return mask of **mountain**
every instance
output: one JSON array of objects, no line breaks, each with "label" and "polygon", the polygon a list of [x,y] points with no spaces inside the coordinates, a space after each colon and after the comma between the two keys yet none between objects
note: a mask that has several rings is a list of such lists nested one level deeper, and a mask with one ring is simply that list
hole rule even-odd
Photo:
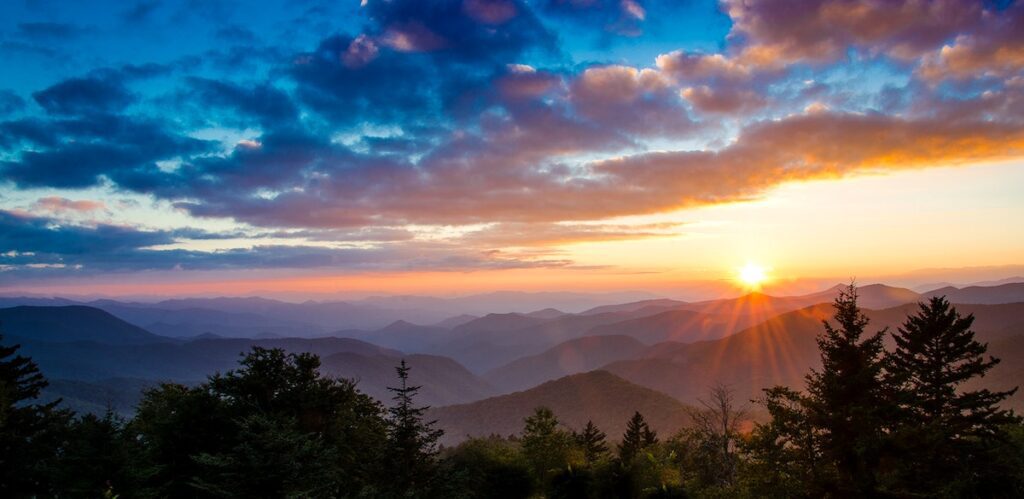
[{"label": "mountain", "polygon": [[1007,399],[1006,406],[1014,410],[1019,414],[1024,411],[1024,357],[1024,334],[1019,334],[1012,336],[1004,337],[989,343],[989,352],[999,358],[1000,362],[983,378],[973,380],[966,385],[968,389],[986,388],[998,391],[1006,391],[1018,388],[1017,392]]},{"label": "mountain", "polygon": [[532,318],[549,319],[554,319],[568,314],[554,308],[546,308],[525,314],[527,316]]},{"label": "mountain", "polygon": [[[803,295],[777,297],[761,293],[752,293],[736,298],[712,300],[685,304],[678,308],[710,314],[734,317],[744,315],[754,317],[757,322],[768,319],[779,314],[800,309],[814,305],[833,302],[841,290],[845,288],[846,284],[838,284],[828,289],[820,292]],[[858,286],[858,302],[863,308],[876,309],[886,308],[908,303],[915,303],[921,299],[921,295],[909,289],[889,286],[882,284]]]},{"label": "mountain", "polygon": [[[423,296],[380,296],[366,298],[355,303],[359,305],[396,309],[414,309],[424,311],[438,312],[450,315],[461,314],[484,315],[488,313],[524,313],[550,307],[572,313],[603,305],[651,298],[650,293],[638,292],[586,293],[564,292],[538,292],[499,291],[456,297],[442,298]],[[431,323],[408,319],[418,323]]]},{"label": "mountain", "polygon": [[10,308],[0,309],[0,331],[6,335],[47,342],[94,341],[112,344],[133,344],[162,343],[173,341],[168,338],[155,335],[137,326],[128,323],[100,309],[84,306],[73,305],[69,306],[18,306]]},{"label": "mountain", "polygon": [[651,299],[621,304],[601,306],[589,309],[580,313],[580,315],[591,315],[609,313],[631,312],[646,308],[653,308],[670,309],[685,305],[687,303],[682,301],[667,299]]},{"label": "mountain", "polygon": [[809,367],[817,364],[819,358],[815,338],[821,327],[821,320],[831,312],[831,307],[820,305],[776,316],[758,325],[721,339],[688,343],[668,342],[654,345],[644,354],[634,359],[610,363],[605,369],[629,381],[661,391],[686,403],[693,403],[706,395],[708,388],[722,382],[734,389],[739,400],[748,400],[760,396],[760,389],[779,384],[799,387]]},{"label": "mountain", "polygon": [[756,317],[749,315],[728,316],[707,314],[686,310],[671,310],[652,315],[598,326],[588,330],[587,335],[626,335],[648,344],[652,344],[666,341],[689,342],[719,338],[753,325]]},{"label": "mountain", "polygon": [[[636,358],[610,363],[605,369],[630,381],[668,394],[686,403],[692,403],[705,394],[708,387],[718,383],[730,385],[741,399],[761,397],[761,389],[775,385],[802,387],[808,369],[819,367],[820,360],[815,338],[822,330],[822,320],[830,319],[833,312],[831,305],[821,304],[779,315],[733,335],[716,340],[689,343],[667,342],[655,345]],[[1024,332],[1024,303],[997,305],[981,305],[959,304],[955,306],[961,314],[974,314],[976,318],[973,328],[979,341],[990,342],[990,354],[999,357],[1005,356],[1014,364],[1024,363],[1024,358],[1017,360],[1005,339]],[[863,310],[871,321],[867,331],[872,332],[888,327],[891,332],[918,309],[915,303],[880,310]],[[887,336],[889,346],[892,338]]]},{"label": "mountain", "polygon": [[250,339],[207,339],[178,343],[109,344],[92,341],[81,341],[62,343],[43,342],[19,337],[13,337],[4,341],[22,343],[22,355],[33,357],[46,377],[88,381],[96,381],[111,378],[131,378],[188,382],[202,381],[210,374],[235,369],[241,354],[256,346],[267,348],[281,348],[290,352],[310,352],[324,357],[340,352],[351,352],[368,355],[402,356],[401,352],[376,346],[362,341],[346,338],[329,338],[307,339],[294,338],[258,340]]},{"label": "mountain", "polygon": [[97,300],[89,304],[106,311],[126,321],[137,325],[157,334],[172,337],[193,337],[208,333],[226,337],[249,338],[268,334],[280,336],[318,336],[323,334],[323,329],[315,325],[246,312],[231,312],[199,307],[175,309],[137,304],[127,304],[110,300]]},{"label": "mountain", "polygon": [[398,379],[395,369],[403,358],[410,368],[409,383],[421,387],[416,400],[418,404],[435,406],[472,402],[492,395],[496,392],[490,385],[450,358],[438,356],[417,354],[400,356],[366,355],[349,352],[332,354],[322,359],[321,371],[332,376],[358,380],[357,387],[365,393],[378,399],[386,405],[390,405],[393,394],[386,387],[397,386]]},{"label": "mountain", "polygon": [[971,286],[962,288],[944,287],[923,293],[923,297],[944,296],[952,303],[965,304],[1002,304],[1020,302],[1024,302],[1024,283],[1015,282],[992,286]]},{"label": "mountain", "polygon": [[434,326],[450,329],[480,318],[479,316],[464,314],[453,316],[436,323]]},{"label": "mountain", "polygon": [[491,314],[478,321],[467,323],[454,329],[453,339],[437,351],[452,356],[471,369],[477,372],[488,371],[520,357],[537,354],[560,343],[587,335],[593,328],[656,313],[662,309],[647,307],[636,310],[585,315],[568,314],[552,319],[539,319],[520,314]]},{"label": "mountain", "polygon": [[533,317],[520,313],[489,313],[484,316],[465,323],[452,329],[456,335],[468,335],[484,333],[503,332],[516,330],[542,323],[547,319],[539,317]]},{"label": "mountain", "polygon": [[631,358],[648,349],[646,345],[629,336],[621,335],[588,336],[564,342],[539,354],[521,358],[486,373],[483,378],[503,392],[508,392],[525,389],[547,381],[578,373],[594,370],[613,361]]},{"label": "mountain", "polygon": [[450,329],[436,326],[422,326],[400,320],[394,322],[383,328],[371,331],[339,331],[333,334],[336,336],[353,337],[379,345],[411,352],[419,352],[430,351],[449,340],[453,333]]},{"label": "mountain", "polygon": [[605,371],[591,371],[548,382],[528,390],[486,399],[469,404],[441,407],[429,410],[426,418],[437,420],[437,427],[446,431],[442,441],[446,445],[454,445],[470,436],[504,435],[517,434],[522,431],[525,418],[531,415],[535,408],[542,406],[550,408],[565,426],[579,431],[589,419],[608,434],[610,440],[619,440],[624,432],[628,420],[636,410],[641,412],[650,425],[664,437],[688,425],[690,421],[686,406],[664,394],[632,383]]}]

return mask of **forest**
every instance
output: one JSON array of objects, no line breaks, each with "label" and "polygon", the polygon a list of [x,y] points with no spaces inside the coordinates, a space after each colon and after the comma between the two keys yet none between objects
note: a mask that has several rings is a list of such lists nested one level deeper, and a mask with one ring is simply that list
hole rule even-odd
[{"label": "forest", "polygon": [[76,414],[55,401],[44,403],[38,399],[47,382],[35,363],[0,338],[0,497],[262,497],[503,498],[806,497],[1024,497],[1024,423],[1000,404],[1015,391],[966,390],[966,382],[983,376],[998,363],[971,331],[974,316],[961,314],[943,297],[930,298],[897,329],[873,331],[858,305],[857,290],[852,284],[835,299],[832,321],[824,321],[817,339],[822,368],[808,371],[803,388],[767,387],[757,400],[740,400],[728,385],[711,386],[697,407],[687,410],[690,424],[673,434],[657,434],[636,411],[622,435],[608,435],[593,423],[570,429],[548,408],[538,406],[517,434],[470,438],[455,446],[442,446],[441,433],[417,399],[418,386],[408,383],[410,368],[403,360],[396,367],[391,400],[379,400],[360,392],[357,381],[321,375],[318,355],[257,347],[241,356],[238,367],[194,385],[167,383],[146,390],[133,416]]}]

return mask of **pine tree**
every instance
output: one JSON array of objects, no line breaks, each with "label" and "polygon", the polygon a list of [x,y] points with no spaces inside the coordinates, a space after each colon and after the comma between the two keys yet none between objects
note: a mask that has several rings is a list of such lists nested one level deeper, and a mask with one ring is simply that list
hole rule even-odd
[{"label": "pine tree", "polygon": [[627,429],[623,436],[622,443],[618,446],[619,456],[622,462],[627,463],[633,460],[636,455],[644,449],[658,443],[656,432],[650,429],[643,416],[637,410],[627,424]]},{"label": "pine tree", "polygon": [[588,421],[582,432],[574,435],[578,444],[582,449],[586,462],[592,465],[608,452],[608,446],[606,442],[606,434],[597,427],[592,421]]},{"label": "pine tree", "polygon": [[35,362],[30,359],[16,354],[21,345],[7,346],[0,344],[0,497],[48,496],[54,493],[54,479],[60,445],[64,439],[71,416],[69,412],[56,409],[60,400],[45,404],[33,403],[48,384]]},{"label": "pine tree", "polygon": [[521,440],[521,444],[524,454],[533,468],[536,483],[542,487],[546,487],[551,477],[567,468],[570,462],[574,442],[570,433],[560,427],[558,419],[550,409],[545,407],[537,407],[533,415],[525,419],[525,425]]},{"label": "pine tree", "polygon": [[[961,389],[967,381],[983,376],[1000,361],[986,356],[987,346],[975,340],[972,328],[974,315],[961,316],[944,297],[934,297],[927,304],[922,303],[917,314],[909,317],[894,336],[896,347],[891,356],[894,383],[900,383],[901,403],[900,426],[896,434],[897,443],[909,458],[899,460],[902,485],[914,490],[958,482],[963,486],[972,479],[952,480],[955,476],[979,477],[992,470],[985,462],[986,449],[991,449],[1002,432],[1001,427],[1019,420],[997,405],[1017,391],[994,392],[987,390],[965,391]],[[935,489],[930,492],[959,495],[965,491]]]},{"label": "pine tree", "polygon": [[436,458],[439,451],[437,442],[443,434],[443,430],[433,429],[435,421],[423,421],[429,406],[415,406],[413,399],[421,387],[408,384],[409,368],[404,359],[396,369],[400,382],[400,387],[388,387],[394,394],[394,406],[389,409],[389,423],[388,434],[389,450],[387,459],[390,463],[392,468],[386,477],[393,492],[403,496],[423,496],[434,485],[437,473]]},{"label": "pine tree", "polygon": [[821,456],[834,467],[836,479],[829,487],[834,494],[842,496],[856,495],[869,497],[877,495],[879,470],[885,422],[892,409],[892,398],[883,381],[885,365],[883,342],[885,329],[863,339],[869,320],[858,308],[856,287],[852,284],[842,291],[834,302],[836,327],[823,320],[825,332],[817,340],[821,355],[822,371],[812,371],[807,380],[807,396],[805,402],[811,426],[821,430]]}]

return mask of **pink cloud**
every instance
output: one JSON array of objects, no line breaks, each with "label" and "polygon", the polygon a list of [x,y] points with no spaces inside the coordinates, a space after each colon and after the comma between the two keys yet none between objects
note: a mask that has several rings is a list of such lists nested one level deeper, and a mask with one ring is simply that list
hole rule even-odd
[{"label": "pink cloud", "polygon": [[86,214],[105,209],[106,205],[102,201],[84,200],[71,200],[66,198],[55,196],[51,196],[38,199],[32,206],[32,211],[39,211],[51,214],[70,213]]}]

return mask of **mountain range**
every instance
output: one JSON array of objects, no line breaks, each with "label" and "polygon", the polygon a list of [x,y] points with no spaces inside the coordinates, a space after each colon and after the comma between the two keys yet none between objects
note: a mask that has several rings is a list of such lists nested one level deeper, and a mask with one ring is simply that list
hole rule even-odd
[{"label": "mountain range", "polygon": [[[421,299],[377,300],[372,303],[289,303],[259,298],[182,299],[149,304],[103,300],[83,303],[59,298],[0,298],[0,328],[7,343],[22,343],[22,353],[33,358],[52,383],[45,395],[81,411],[100,412],[109,408],[129,414],[143,389],[164,381],[195,383],[214,373],[236,368],[240,354],[255,346],[318,354],[325,374],[357,380],[361,390],[389,404],[396,365],[404,358],[412,369],[410,382],[421,387],[418,402],[435,407],[432,412],[451,437],[519,431],[523,418],[538,405],[551,405],[570,426],[585,423],[585,417],[601,418],[601,427],[613,434],[634,410],[644,407],[667,429],[684,423],[682,406],[695,404],[718,382],[730,386],[741,400],[757,399],[764,387],[781,384],[800,388],[808,370],[819,366],[816,336],[832,312],[829,304],[840,290],[838,286],[807,295],[778,297],[760,293],[700,302],[648,299],[576,308],[574,313],[548,306],[531,311],[482,313],[477,309],[418,315],[422,322],[398,318],[374,327],[348,327],[398,315],[426,303]],[[1024,283],[1012,282],[991,286],[935,289],[921,293],[879,284],[858,287],[859,301],[871,321],[869,330],[898,327],[921,299],[945,294],[963,314],[975,315],[974,332],[1002,362],[985,378],[972,385],[1010,390],[1024,374]],[[1024,395],[1016,394],[1007,404],[1024,409]]]}]

